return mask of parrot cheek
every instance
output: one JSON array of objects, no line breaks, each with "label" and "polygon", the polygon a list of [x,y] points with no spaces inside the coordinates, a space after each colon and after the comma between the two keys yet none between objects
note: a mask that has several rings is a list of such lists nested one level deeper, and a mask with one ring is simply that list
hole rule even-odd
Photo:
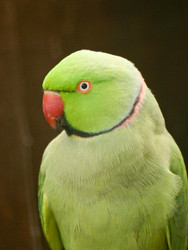
[{"label": "parrot cheek", "polygon": [[53,91],[45,91],[43,97],[43,104],[42,102],[44,117],[45,115],[46,120],[50,126],[54,129],[56,129],[57,124],[56,124],[59,119],[63,116],[64,110],[64,105],[61,97],[57,92]]}]

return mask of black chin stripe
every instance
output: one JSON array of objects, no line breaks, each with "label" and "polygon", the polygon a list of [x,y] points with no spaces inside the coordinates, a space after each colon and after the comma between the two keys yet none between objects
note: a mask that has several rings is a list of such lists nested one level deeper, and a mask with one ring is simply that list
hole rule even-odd
[{"label": "black chin stripe", "polygon": [[113,129],[114,128],[107,130],[101,131],[96,133],[92,133],[92,132],[89,133],[75,129],[72,127],[71,126],[67,121],[65,115],[61,117],[57,120],[56,125],[56,130],[59,134],[60,133],[64,130],[65,130],[68,136],[75,135],[86,138],[91,137],[105,133],[106,133]]},{"label": "black chin stripe", "polygon": [[71,126],[67,121],[65,115],[64,115],[57,120],[56,125],[56,131],[59,133],[65,130],[68,136],[75,135],[86,138],[96,136],[102,134],[107,133],[115,129],[120,126],[133,114],[135,110],[135,106],[136,106],[139,100],[140,93],[142,88],[142,85],[141,87],[138,96],[137,96],[132,108],[130,112],[126,115],[124,119],[122,120],[117,124],[109,129],[104,130],[94,133],[96,132],[86,132],[79,130],[76,129]]}]

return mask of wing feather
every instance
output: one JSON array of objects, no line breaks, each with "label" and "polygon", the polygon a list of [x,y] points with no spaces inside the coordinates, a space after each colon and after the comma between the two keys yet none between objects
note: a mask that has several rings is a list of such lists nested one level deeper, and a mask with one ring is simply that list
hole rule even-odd
[{"label": "wing feather", "polygon": [[53,213],[48,204],[47,197],[47,195],[42,191],[43,183],[44,185],[45,176],[40,173],[39,178],[39,187],[38,198],[39,210],[41,221],[42,226],[44,234],[47,240],[49,245],[52,250],[60,250],[64,249],[62,241],[60,235],[58,227],[54,216]]},{"label": "wing feather", "polygon": [[182,182],[182,187],[176,198],[176,206],[177,204],[176,210],[174,215],[169,221],[167,232],[167,238],[170,250],[186,250],[188,246],[188,184],[186,170],[182,155],[179,149],[175,143],[172,148],[172,159],[171,163],[170,170],[173,174],[177,175],[181,178]]}]

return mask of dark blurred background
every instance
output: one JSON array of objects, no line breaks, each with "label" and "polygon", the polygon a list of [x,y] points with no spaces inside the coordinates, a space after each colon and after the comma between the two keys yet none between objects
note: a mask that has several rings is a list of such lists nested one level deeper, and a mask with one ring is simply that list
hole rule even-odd
[{"label": "dark blurred background", "polygon": [[21,250],[26,249],[43,250],[48,248],[41,231],[37,208],[37,182],[40,163],[43,151],[47,145],[56,135],[45,121],[41,108],[42,96],[42,81],[48,71],[64,57],[73,52],[82,48],[102,51],[122,56],[134,62],[143,75],[147,84],[156,96],[166,120],[166,126],[177,142],[184,156],[186,162],[188,162],[188,116],[187,99],[188,95],[187,68],[187,47],[188,41],[186,36],[187,24],[187,1],[121,1],[97,0],[93,1],[75,0],[40,0],[36,1],[22,0],[0,0],[0,87],[1,91],[0,106],[1,137],[0,152],[0,250],[15,249]]}]

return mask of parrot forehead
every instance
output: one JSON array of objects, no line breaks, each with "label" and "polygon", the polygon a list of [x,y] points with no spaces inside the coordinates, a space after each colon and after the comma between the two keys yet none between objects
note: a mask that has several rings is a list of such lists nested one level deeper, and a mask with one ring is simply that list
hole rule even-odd
[{"label": "parrot forehead", "polygon": [[66,57],[61,61],[49,72],[45,78],[43,85],[43,89],[59,90],[70,91],[74,91],[77,83],[82,80],[88,80],[92,82],[96,82],[99,83],[105,81],[111,81],[114,79],[120,79],[126,76],[138,74],[137,70],[131,62],[119,56],[115,56],[107,53],[101,52],[97,52],[89,50],[81,50],[76,52],[75,52]]},{"label": "parrot forehead", "polygon": [[102,52],[98,52],[89,50],[79,50],[81,51],[77,51],[71,54],[62,60],[59,64],[59,66],[68,66],[68,65],[72,67],[74,66],[77,69],[85,67],[86,68],[92,67],[93,69],[96,68],[99,70],[98,66],[99,67],[102,65],[108,67],[112,67],[116,65],[120,65],[119,66],[123,64],[124,66],[128,64],[132,64],[131,62],[119,56],[117,56]]}]

